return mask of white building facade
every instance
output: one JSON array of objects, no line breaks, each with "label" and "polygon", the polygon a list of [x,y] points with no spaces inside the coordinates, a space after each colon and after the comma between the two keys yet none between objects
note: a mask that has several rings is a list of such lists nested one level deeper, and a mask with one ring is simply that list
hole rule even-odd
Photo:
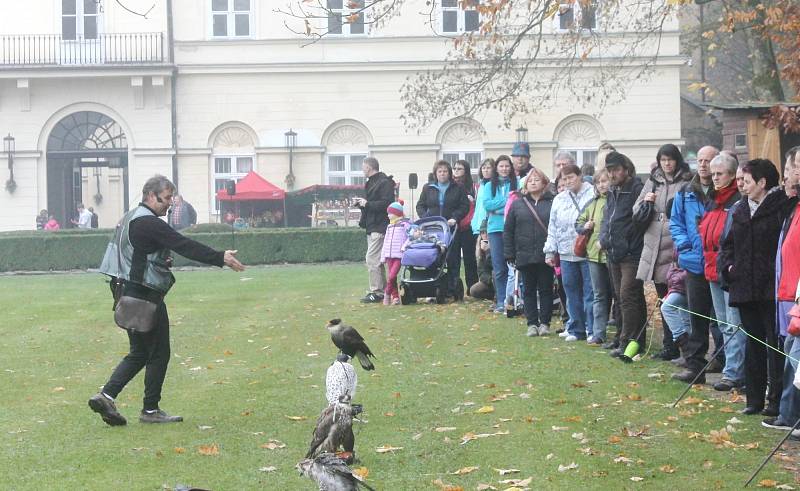
[{"label": "white building facade", "polygon": [[[166,2],[156,2],[145,18],[129,13],[111,0],[40,0],[4,5],[0,23],[0,136],[13,135],[14,192],[0,188],[0,230],[33,229],[37,212],[46,208],[64,223],[78,201],[96,209],[102,227],[113,227],[123,211],[137,202],[143,182],[157,172],[177,180],[180,192],[197,208],[199,222],[219,221],[215,192],[229,179],[239,179],[252,169],[281,188],[298,189],[315,184],[362,184],[361,161],[367,156],[377,157],[383,170],[400,182],[400,195],[409,201],[408,174],[418,173],[423,183],[435,160],[465,158],[477,167],[483,158],[510,153],[516,132],[502,127],[501,115],[488,113],[479,120],[443,119],[417,133],[403,129],[400,89],[408,76],[441,66],[449,46],[443,35],[475,29],[480,19],[451,0],[438,1],[433,27],[419,14],[426,0],[407,0],[400,15],[379,30],[356,21],[313,44],[288,30],[284,23],[293,21],[275,11],[285,0],[173,0],[171,17]],[[528,128],[533,163],[552,173],[552,157],[559,148],[572,151],[581,163],[593,162],[599,143],[609,140],[645,172],[662,143],[681,143],[678,35],[677,24],[663,35],[658,65],[652,78],[631,83],[624,101],[606,108],[598,118],[594,107],[576,107],[567,100],[542,113],[519,118],[519,125]],[[153,0],[127,0],[124,6],[143,13],[153,5]],[[292,183],[286,181],[291,168],[285,135],[290,129],[297,135],[291,161]],[[8,180],[4,166],[0,166],[0,183]]]}]

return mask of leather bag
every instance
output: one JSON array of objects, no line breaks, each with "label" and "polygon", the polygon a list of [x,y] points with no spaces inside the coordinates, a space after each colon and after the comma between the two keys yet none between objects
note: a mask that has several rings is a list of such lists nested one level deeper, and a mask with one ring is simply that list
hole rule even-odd
[{"label": "leather bag", "polygon": [[[156,314],[158,305],[150,301],[123,294],[123,288],[124,282],[118,277],[116,281],[114,312],[114,321],[121,328],[131,332],[142,333],[150,332],[156,326]],[[120,241],[117,245],[118,265],[118,272],[122,271],[121,251],[123,230],[120,230]]]}]

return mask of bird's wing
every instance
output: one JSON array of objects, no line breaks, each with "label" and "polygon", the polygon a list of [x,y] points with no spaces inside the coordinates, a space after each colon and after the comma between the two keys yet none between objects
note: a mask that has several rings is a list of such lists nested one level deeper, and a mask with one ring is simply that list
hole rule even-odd
[{"label": "bird's wing", "polygon": [[364,338],[360,335],[356,329],[346,325],[342,333],[342,338],[343,342],[349,346],[370,356],[374,356],[364,341]]},{"label": "bird's wing", "polygon": [[312,434],[312,438],[306,458],[310,458],[313,457],[317,450],[327,438],[330,432],[331,426],[333,423],[333,411],[334,405],[330,405],[322,411],[319,417],[315,428]]}]

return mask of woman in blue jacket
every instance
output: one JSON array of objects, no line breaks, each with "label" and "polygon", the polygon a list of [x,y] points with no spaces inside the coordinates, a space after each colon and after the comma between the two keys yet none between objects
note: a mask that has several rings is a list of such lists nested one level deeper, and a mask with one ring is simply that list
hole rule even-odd
[{"label": "woman in blue jacket", "polygon": [[510,190],[517,190],[517,181],[510,158],[505,155],[500,155],[496,160],[493,175],[491,180],[482,184],[480,192],[482,206],[487,218],[487,230],[489,238],[496,295],[496,304],[494,308],[494,313],[505,313],[505,296],[508,270],[504,255],[503,233],[504,229],[504,211]]}]

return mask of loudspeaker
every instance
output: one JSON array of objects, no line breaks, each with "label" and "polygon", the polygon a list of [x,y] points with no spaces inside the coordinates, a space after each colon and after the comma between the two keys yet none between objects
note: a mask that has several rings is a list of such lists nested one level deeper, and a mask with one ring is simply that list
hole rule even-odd
[{"label": "loudspeaker", "polygon": [[409,189],[417,189],[418,185],[418,175],[415,173],[410,173],[409,176],[408,181],[408,185]]},{"label": "loudspeaker", "polygon": [[232,180],[228,180],[225,184],[226,193],[230,196],[234,196],[236,193],[236,181]]}]

